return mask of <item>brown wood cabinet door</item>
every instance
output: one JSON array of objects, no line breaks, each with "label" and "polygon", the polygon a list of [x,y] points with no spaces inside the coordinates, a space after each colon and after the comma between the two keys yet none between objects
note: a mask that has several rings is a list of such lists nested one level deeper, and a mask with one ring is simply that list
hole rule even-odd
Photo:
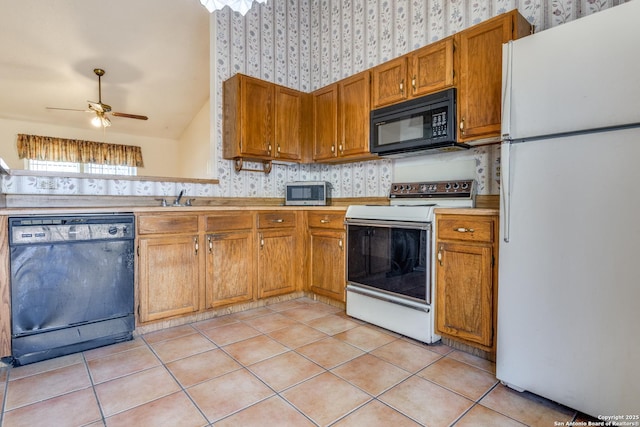
[{"label": "brown wood cabinet door", "polygon": [[269,157],[272,155],[274,134],[274,85],[269,82],[254,78],[242,76],[241,85],[241,106],[240,110],[241,118],[241,133],[240,150],[243,155],[261,157]]},{"label": "brown wood cabinet door", "polygon": [[303,115],[303,98],[304,94],[298,91],[280,86],[275,86],[275,135],[272,153],[275,159],[290,160],[301,160],[301,155]]},{"label": "brown wood cabinet door", "polygon": [[458,81],[458,106],[459,140],[464,141],[474,139],[499,136],[501,127],[502,45],[512,38],[512,14],[507,15],[487,21],[462,32],[457,35],[459,42],[458,57],[459,70]]},{"label": "brown wood cabinet door", "polygon": [[258,298],[263,298],[292,292],[296,290],[299,278],[297,240],[297,233],[295,229],[277,229],[275,230],[262,231],[258,233]]},{"label": "brown wood cabinet door", "polygon": [[338,87],[334,84],[321,89],[313,93],[313,117],[314,139],[312,155],[313,160],[322,160],[331,159],[337,156],[338,126],[338,114],[337,110],[338,102]]},{"label": "brown wood cabinet door", "polygon": [[339,111],[340,133],[340,142],[338,146],[338,156],[345,157],[359,155],[369,153],[369,135],[370,123],[369,119],[370,111],[370,73],[366,71],[345,79],[339,83]]},{"label": "brown wood cabinet door", "polygon": [[310,289],[314,292],[342,302],[345,302],[345,254],[344,249],[345,233],[340,231],[314,230],[310,230],[309,237],[310,241],[309,246],[310,253],[309,258],[309,265]]},{"label": "brown wood cabinet door", "polygon": [[443,242],[439,241],[437,245],[438,253],[436,267],[437,282],[436,321],[436,328],[439,333],[459,338],[488,347],[492,347],[493,341],[492,247],[488,245],[472,245],[460,243]]},{"label": "brown wood cabinet door", "polygon": [[410,65],[411,93],[413,97],[421,96],[441,90],[453,85],[454,81],[454,74],[453,70],[454,62],[454,47],[453,38],[452,37],[433,43],[415,51],[410,56]]},{"label": "brown wood cabinet door", "polygon": [[371,104],[373,109],[377,108],[395,103],[407,99],[409,94],[407,78],[407,57],[403,56],[372,68],[371,73]]},{"label": "brown wood cabinet door", "polygon": [[200,247],[202,243],[197,235],[183,235],[179,236],[171,236],[140,238],[139,243],[140,256],[139,261],[139,284],[140,322],[146,322],[196,312],[199,308],[200,277],[199,270]]},{"label": "brown wood cabinet door", "polygon": [[207,235],[206,260],[206,308],[213,308],[224,305],[253,300],[255,285],[254,235],[252,231],[239,231]]}]

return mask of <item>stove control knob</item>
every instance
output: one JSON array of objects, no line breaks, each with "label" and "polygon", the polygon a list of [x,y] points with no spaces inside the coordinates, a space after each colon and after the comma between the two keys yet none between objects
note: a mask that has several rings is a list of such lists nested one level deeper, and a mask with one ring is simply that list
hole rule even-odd
[{"label": "stove control knob", "polygon": [[398,191],[398,187],[397,185],[393,185],[392,190],[392,191],[396,192]]},{"label": "stove control knob", "polygon": [[453,184],[453,188],[456,189],[460,188],[459,187],[459,183],[457,182]]},{"label": "stove control knob", "polygon": [[461,189],[467,189],[469,186],[468,182],[463,182],[461,187],[463,188]]},{"label": "stove control knob", "polygon": [[426,184],[422,184],[420,187],[420,191],[424,193],[428,191],[429,188],[428,187]]},{"label": "stove control knob", "polygon": [[451,183],[446,183],[445,188],[446,190],[450,190],[451,188]]}]

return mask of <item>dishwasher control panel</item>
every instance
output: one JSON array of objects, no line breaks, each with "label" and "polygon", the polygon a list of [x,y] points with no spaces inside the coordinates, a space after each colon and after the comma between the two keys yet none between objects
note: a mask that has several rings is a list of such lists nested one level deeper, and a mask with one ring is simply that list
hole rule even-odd
[{"label": "dishwasher control panel", "polygon": [[9,218],[10,240],[10,245],[32,244],[56,242],[91,241],[98,240],[134,239],[134,217],[130,215],[119,215],[101,216],[48,217],[31,217]]}]

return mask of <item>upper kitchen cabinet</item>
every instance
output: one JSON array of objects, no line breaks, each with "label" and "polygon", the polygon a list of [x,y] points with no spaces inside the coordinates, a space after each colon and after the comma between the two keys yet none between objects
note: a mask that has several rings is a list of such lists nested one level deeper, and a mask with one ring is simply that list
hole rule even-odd
[{"label": "upper kitchen cabinet", "polygon": [[262,80],[241,74],[237,74],[224,82],[223,103],[224,118],[223,123],[223,158],[234,159],[302,161],[302,141],[304,137],[304,125],[303,115],[309,95]]},{"label": "upper kitchen cabinet", "polygon": [[502,51],[502,45],[510,40],[516,39],[532,33],[532,27],[525,18],[520,15],[516,9],[474,26],[455,35],[457,47],[455,60],[458,95],[457,111],[459,131],[458,138],[459,142],[468,142],[480,139],[499,137],[501,126]]},{"label": "upper kitchen cabinet", "polygon": [[344,162],[371,159],[375,157],[369,152],[369,124],[370,102],[370,71],[365,71],[313,92],[313,128],[314,140],[312,152],[312,160],[322,162]]},{"label": "upper kitchen cabinet", "polygon": [[408,54],[372,68],[372,86],[371,90],[372,108],[374,109],[444,89],[454,84],[454,45],[453,36],[421,48]]}]

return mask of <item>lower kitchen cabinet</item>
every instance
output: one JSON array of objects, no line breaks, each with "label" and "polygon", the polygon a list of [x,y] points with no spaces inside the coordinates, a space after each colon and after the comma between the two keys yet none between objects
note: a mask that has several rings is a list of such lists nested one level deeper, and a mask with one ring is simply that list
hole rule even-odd
[{"label": "lower kitchen cabinet", "polygon": [[326,213],[309,211],[307,215],[308,231],[308,273],[309,289],[313,292],[341,302],[345,302],[345,244],[344,215],[340,213]]},{"label": "lower kitchen cabinet", "polygon": [[497,289],[497,243],[498,217],[494,215],[476,215],[436,214],[436,329],[439,334],[489,352],[495,352],[496,333]]},{"label": "lower kitchen cabinet", "polygon": [[139,238],[139,322],[146,322],[196,312],[199,308],[199,285],[200,281],[199,264],[199,239],[197,234],[193,235],[146,237]]},{"label": "lower kitchen cabinet", "polygon": [[300,282],[301,260],[299,253],[297,217],[296,212],[279,212],[262,212],[257,214],[258,234],[258,248],[257,253],[258,265],[257,270],[258,298],[264,298],[288,293],[296,291]]},{"label": "lower kitchen cabinet", "polygon": [[206,309],[237,303],[254,300],[256,280],[254,250],[253,214],[249,212],[217,214],[205,216],[206,247],[205,289]]}]

